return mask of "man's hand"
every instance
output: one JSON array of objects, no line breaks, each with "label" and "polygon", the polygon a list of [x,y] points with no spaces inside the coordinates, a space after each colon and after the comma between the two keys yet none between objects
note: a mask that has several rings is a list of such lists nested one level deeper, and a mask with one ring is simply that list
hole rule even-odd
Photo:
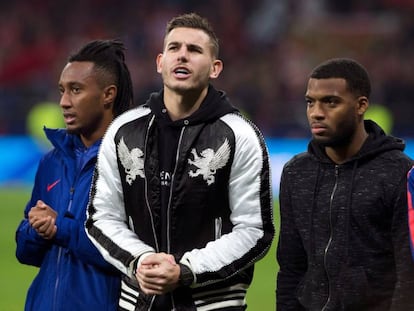
[{"label": "man's hand", "polygon": [[40,236],[46,239],[52,239],[55,235],[57,231],[57,228],[55,224],[56,220],[57,214],[51,207],[47,205],[42,201],[38,199],[36,206],[32,207],[28,214],[29,223],[36,231]]},{"label": "man's hand", "polygon": [[149,295],[161,295],[173,291],[178,285],[180,270],[180,266],[176,263],[174,258],[172,255],[164,253],[157,253],[148,256],[142,261],[136,272],[136,277],[143,292]]}]

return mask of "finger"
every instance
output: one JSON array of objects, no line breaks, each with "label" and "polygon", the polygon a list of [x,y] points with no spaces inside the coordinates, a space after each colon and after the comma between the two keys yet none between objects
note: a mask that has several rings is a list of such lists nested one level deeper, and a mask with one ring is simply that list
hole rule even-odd
[{"label": "finger", "polygon": [[173,255],[169,254],[167,256],[166,254],[166,259],[170,264],[175,265],[177,264]]},{"label": "finger", "polygon": [[38,227],[38,229],[39,231],[46,232],[50,226],[51,224],[51,219],[52,221],[51,217],[47,217],[42,219],[46,220]]},{"label": "finger", "polygon": [[51,226],[50,229],[50,231],[46,232],[45,233],[43,236],[44,238],[49,240],[53,238],[55,235],[57,231],[57,226]]},{"label": "finger", "polygon": [[52,238],[56,235],[57,231],[57,227],[58,226],[54,225],[52,235],[51,233],[51,238]]},{"label": "finger", "polygon": [[163,293],[162,291],[156,290],[149,288],[146,287],[142,284],[140,284],[140,287],[143,293],[145,293],[147,295],[162,295]]},{"label": "finger", "polygon": [[153,282],[147,282],[139,278],[137,278],[139,284],[141,289],[147,294],[155,294],[160,295],[158,294],[163,294],[164,290],[162,285],[151,283]]},{"label": "finger", "polygon": [[41,218],[36,217],[32,223],[31,224],[31,225],[34,229],[39,230],[45,223],[47,221],[46,218],[43,217]]},{"label": "finger", "polygon": [[161,284],[161,280],[157,274],[149,273],[151,271],[147,270],[140,270],[142,271],[137,271],[136,276],[136,277],[143,286],[148,288],[151,289],[157,289]]},{"label": "finger", "polygon": [[32,208],[31,209],[28,214],[28,218],[29,222],[30,220],[34,221],[32,220],[35,218],[39,215],[38,210],[34,207]]},{"label": "finger", "polygon": [[149,279],[153,279],[159,277],[160,273],[158,266],[159,265],[140,265],[138,269],[137,270],[137,274],[139,274],[142,278]]},{"label": "finger", "polygon": [[156,265],[160,263],[160,259],[155,255],[151,255],[147,257],[141,262],[141,265],[147,266]]},{"label": "finger", "polygon": [[36,216],[30,215],[28,219],[30,225],[33,226],[33,225],[38,219]]},{"label": "finger", "polygon": [[141,290],[147,295],[162,295],[166,293],[167,292],[165,292],[161,290],[156,290],[150,289],[143,287],[141,287]]},{"label": "finger", "polygon": [[53,237],[56,229],[55,223],[55,219],[53,218],[51,218],[48,226],[45,230],[44,233],[45,237],[49,238],[49,239]]},{"label": "finger", "polygon": [[43,209],[47,206],[42,200],[38,200],[36,204],[36,207]]},{"label": "finger", "polygon": [[45,216],[45,214],[44,210],[42,210],[37,207],[33,207],[33,209],[32,207],[28,214],[29,219],[34,217],[38,217]]}]

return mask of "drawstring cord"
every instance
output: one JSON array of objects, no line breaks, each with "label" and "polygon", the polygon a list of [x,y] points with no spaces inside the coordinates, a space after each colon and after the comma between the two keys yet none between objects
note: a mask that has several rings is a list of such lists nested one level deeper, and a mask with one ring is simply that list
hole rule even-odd
[{"label": "drawstring cord", "polygon": [[312,257],[313,256],[315,249],[314,241],[313,236],[313,219],[314,211],[316,206],[316,202],[319,184],[319,178],[321,169],[321,165],[318,161],[318,164],[316,176],[313,193],[311,205],[310,221],[309,228],[309,233],[310,231],[309,238],[309,253]]},{"label": "drawstring cord", "polygon": [[349,189],[349,193],[347,201],[346,210],[346,220],[345,218],[346,224],[345,222],[346,227],[346,231],[345,252],[346,250],[345,256],[346,262],[349,254],[349,248],[350,232],[351,212],[352,206],[353,188],[355,175],[358,164],[358,161],[356,160],[353,165],[352,173],[351,178],[351,184]]}]

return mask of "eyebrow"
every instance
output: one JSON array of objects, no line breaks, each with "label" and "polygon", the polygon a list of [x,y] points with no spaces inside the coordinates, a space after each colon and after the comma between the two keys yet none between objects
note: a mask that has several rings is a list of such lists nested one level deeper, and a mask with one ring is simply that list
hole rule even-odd
[{"label": "eyebrow", "polygon": [[330,95],[325,95],[321,97],[317,98],[307,95],[305,95],[305,99],[308,99],[313,100],[318,99],[320,101],[325,102],[329,100],[336,99],[341,99],[342,97],[337,95],[333,95],[334,94]]},{"label": "eyebrow", "polygon": [[167,47],[173,45],[186,45],[187,47],[194,48],[201,50],[204,50],[202,46],[198,44],[190,43],[185,43],[178,41],[172,41],[166,44]]}]

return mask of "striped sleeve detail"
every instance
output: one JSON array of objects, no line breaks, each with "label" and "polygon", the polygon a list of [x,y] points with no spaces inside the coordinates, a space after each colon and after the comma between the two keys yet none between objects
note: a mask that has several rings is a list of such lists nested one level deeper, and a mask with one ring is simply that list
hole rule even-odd
[{"label": "striped sleeve detail", "polygon": [[235,285],[221,289],[206,291],[193,295],[197,311],[220,310],[224,310],[231,307],[239,307],[247,305],[245,299],[248,287],[248,284],[235,284]]},{"label": "striped sleeve detail", "polygon": [[87,212],[86,231],[91,240],[106,260],[126,275],[132,275],[132,270],[130,266],[131,261],[142,254],[153,250],[152,248],[141,241],[138,238],[128,225],[127,217],[124,206],[123,194],[121,181],[117,163],[117,156],[114,138],[119,129],[126,123],[143,116],[150,111],[147,109],[138,107],[123,114],[113,121],[105,134],[99,151],[97,163],[93,178],[88,207]]},{"label": "striped sleeve detail", "polygon": [[[94,221],[93,221],[96,210],[92,200],[90,200],[88,208],[88,217],[85,226],[89,235],[99,244],[99,248],[101,252],[106,253],[111,257],[122,263],[127,263],[131,262],[135,258],[132,254],[126,251],[121,248],[104,233],[101,229],[94,225]],[[98,169],[95,169],[91,191],[91,198],[95,197],[96,189],[96,181],[99,177]]]},{"label": "striped sleeve detail", "polygon": [[234,133],[234,157],[232,163],[229,184],[229,207],[231,211],[230,219],[234,226],[232,231],[209,243],[202,249],[194,249],[184,254],[180,262],[189,266],[195,275],[197,285],[207,285],[230,278],[241,273],[265,256],[271,245],[274,235],[272,194],[270,180],[270,171],[268,151],[261,133],[253,124],[238,114],[229,114],[222,117],[221,121]]}]

